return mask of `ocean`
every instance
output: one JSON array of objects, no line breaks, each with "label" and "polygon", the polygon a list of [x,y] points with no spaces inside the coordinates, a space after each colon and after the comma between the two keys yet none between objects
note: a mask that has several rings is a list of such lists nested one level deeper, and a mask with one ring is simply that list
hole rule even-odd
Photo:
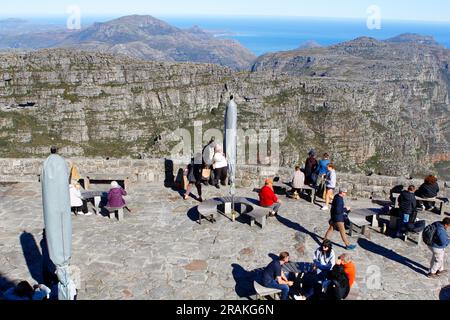
[{"label": "ocean", "polygon": [[[351,40],[361,36],[367,36],[382,40],[404,33],[415,33],[433,36],[437,42],[450,49],[450,22],[426,22],[381,20],[381,29],[369,30],[365,20],[335,19],[325,18],[275,17],[247,17],[237,16],[233,17],[181,16],[154,16],[184,30],[196,25],[203,29],[211,31],[219,38],[233,39],[239,42],[257,55],[261,55],[265,53],[290,50],[298,48],[302,43],[312,40],[323,46],[330,45]],[[29,18],[23,17],[36,23],[49,23],[59,25],[65,25],[66,17],[50,17]],[[82,18],[82,26],[85,27],[94,22],[104,22],[118,17],[99,17],[89,16]]]}]

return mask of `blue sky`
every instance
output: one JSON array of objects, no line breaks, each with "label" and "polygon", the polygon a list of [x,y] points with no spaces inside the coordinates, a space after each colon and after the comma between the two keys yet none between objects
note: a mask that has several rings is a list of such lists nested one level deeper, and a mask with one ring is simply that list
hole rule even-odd
[{"label": "blue sky", "polygon": [[352,18],[367,19],[367,8],[372,5],[376,5],[380,7],[383,19],[400,20],[450,21],[450,0],[414,0],[410,1],[404,0],[299,0],[170,0],[84,0],[15,0],[11,1],[1,0],[0,11],[0,16],[7,17],[61,15],[65,15],[68,5],[78,5],[83,15],[106,16],[120,16],[130,14],[149,14],[158,16],[169,15],[238,15],[291,16],[314,17]]}]

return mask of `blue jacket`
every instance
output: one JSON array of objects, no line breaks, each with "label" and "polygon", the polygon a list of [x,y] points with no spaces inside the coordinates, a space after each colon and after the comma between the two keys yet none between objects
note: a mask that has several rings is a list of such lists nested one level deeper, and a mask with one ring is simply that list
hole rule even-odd
[{"label": "blue jacket", "polygon": [[316,173],[320,176],[326,174],[328,171],[328,165],[330,162],[330,160],[328,159],[323,159],[319,161]]},{"label": "blue jacket", "polygon": [[442,249],[446,248],[449,244],[450,243],[450,239],[448,234],[442,223],[437,223],[437,228],[435,236],[433,240],[433,244],[432,246],[433,248]]}]

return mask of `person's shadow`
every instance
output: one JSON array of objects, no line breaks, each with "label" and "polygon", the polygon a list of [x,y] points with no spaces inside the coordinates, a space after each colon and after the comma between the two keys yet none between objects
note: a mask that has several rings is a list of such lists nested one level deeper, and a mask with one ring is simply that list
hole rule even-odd
[{"label": "person's shadow", "polygon": [[450,285],[446,285],[448,286],[442,288],[439,295],[439,299],[442,300],[450,300]]},{"label": "person's shadow", "polygon": [[428,268],[414,261],[399,254],[392,250],[383,247],[363,238],[359,238],[358,243],[360,247],[366,250],[379,255],[408,267],[414,271],[420,274],[427,275]]},{"label": "person's shadow", "polygon": [[40,284],[42,283],[49,287],[58,282],[56,274],[55,275],[56,268],[49,256],[45,233],[45,228],[43,231],[43,238],[40,242],[41,250],[39,248],[33,235],[25,231],[21,234],[20,239],[21,244],[24,257],[29,271],[31,276],[36,282]]},{"label": "person's shadow", "polygon": [[305,234],[311,237],[319,246],[322,244],[322,240],[323,238],[312,232],[308,230],[299,224],[292,221],[278,214],[276,218],[279,222],[287,227]]},{"label": "person's shadow", "polygon": [[24,257],[29,271],[32,278],[38,283],[43,283],[43,274],[42,269],[43,259],[41,253],[34,237],[32,234],[24,231],[20,236],[20,241]]},{"label": "person's shadow", "polygon": [[257,269],[250,271],[245,270],[243,267],[238,264],[232,264],[231,267],[233,268],[232,273],[234,279],[236,283],[235,290],[237,295],[242,298],[246,298],[250,299],[256,295],[256,292],[254,288],[254,281],[259,281],[262,279],[262,275],[263,269]]}]

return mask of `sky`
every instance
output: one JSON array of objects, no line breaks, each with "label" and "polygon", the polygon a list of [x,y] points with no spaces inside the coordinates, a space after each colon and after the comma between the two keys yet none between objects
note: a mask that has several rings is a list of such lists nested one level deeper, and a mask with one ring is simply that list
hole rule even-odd
[{"label": "sky", "polygon": [[83,15],[96,16],[121,16],[131,14],[148,14],[156,16],[207,15],[221,15],[230,16],[234,15],[247,16],[289,16],[312,17],[347,18],[368,19],[367,9],[374,4],[380,8],[382,18],[392,20],[413,20],[450,22],[450,1],[446,0],[341,0],[217,0],[87,0],[16,0],[12,1],[0,0],[0,17],[11,17],[47,16],[56,15],[61,16],[68,15],[67,10],[70,5],[77,5]]}]

